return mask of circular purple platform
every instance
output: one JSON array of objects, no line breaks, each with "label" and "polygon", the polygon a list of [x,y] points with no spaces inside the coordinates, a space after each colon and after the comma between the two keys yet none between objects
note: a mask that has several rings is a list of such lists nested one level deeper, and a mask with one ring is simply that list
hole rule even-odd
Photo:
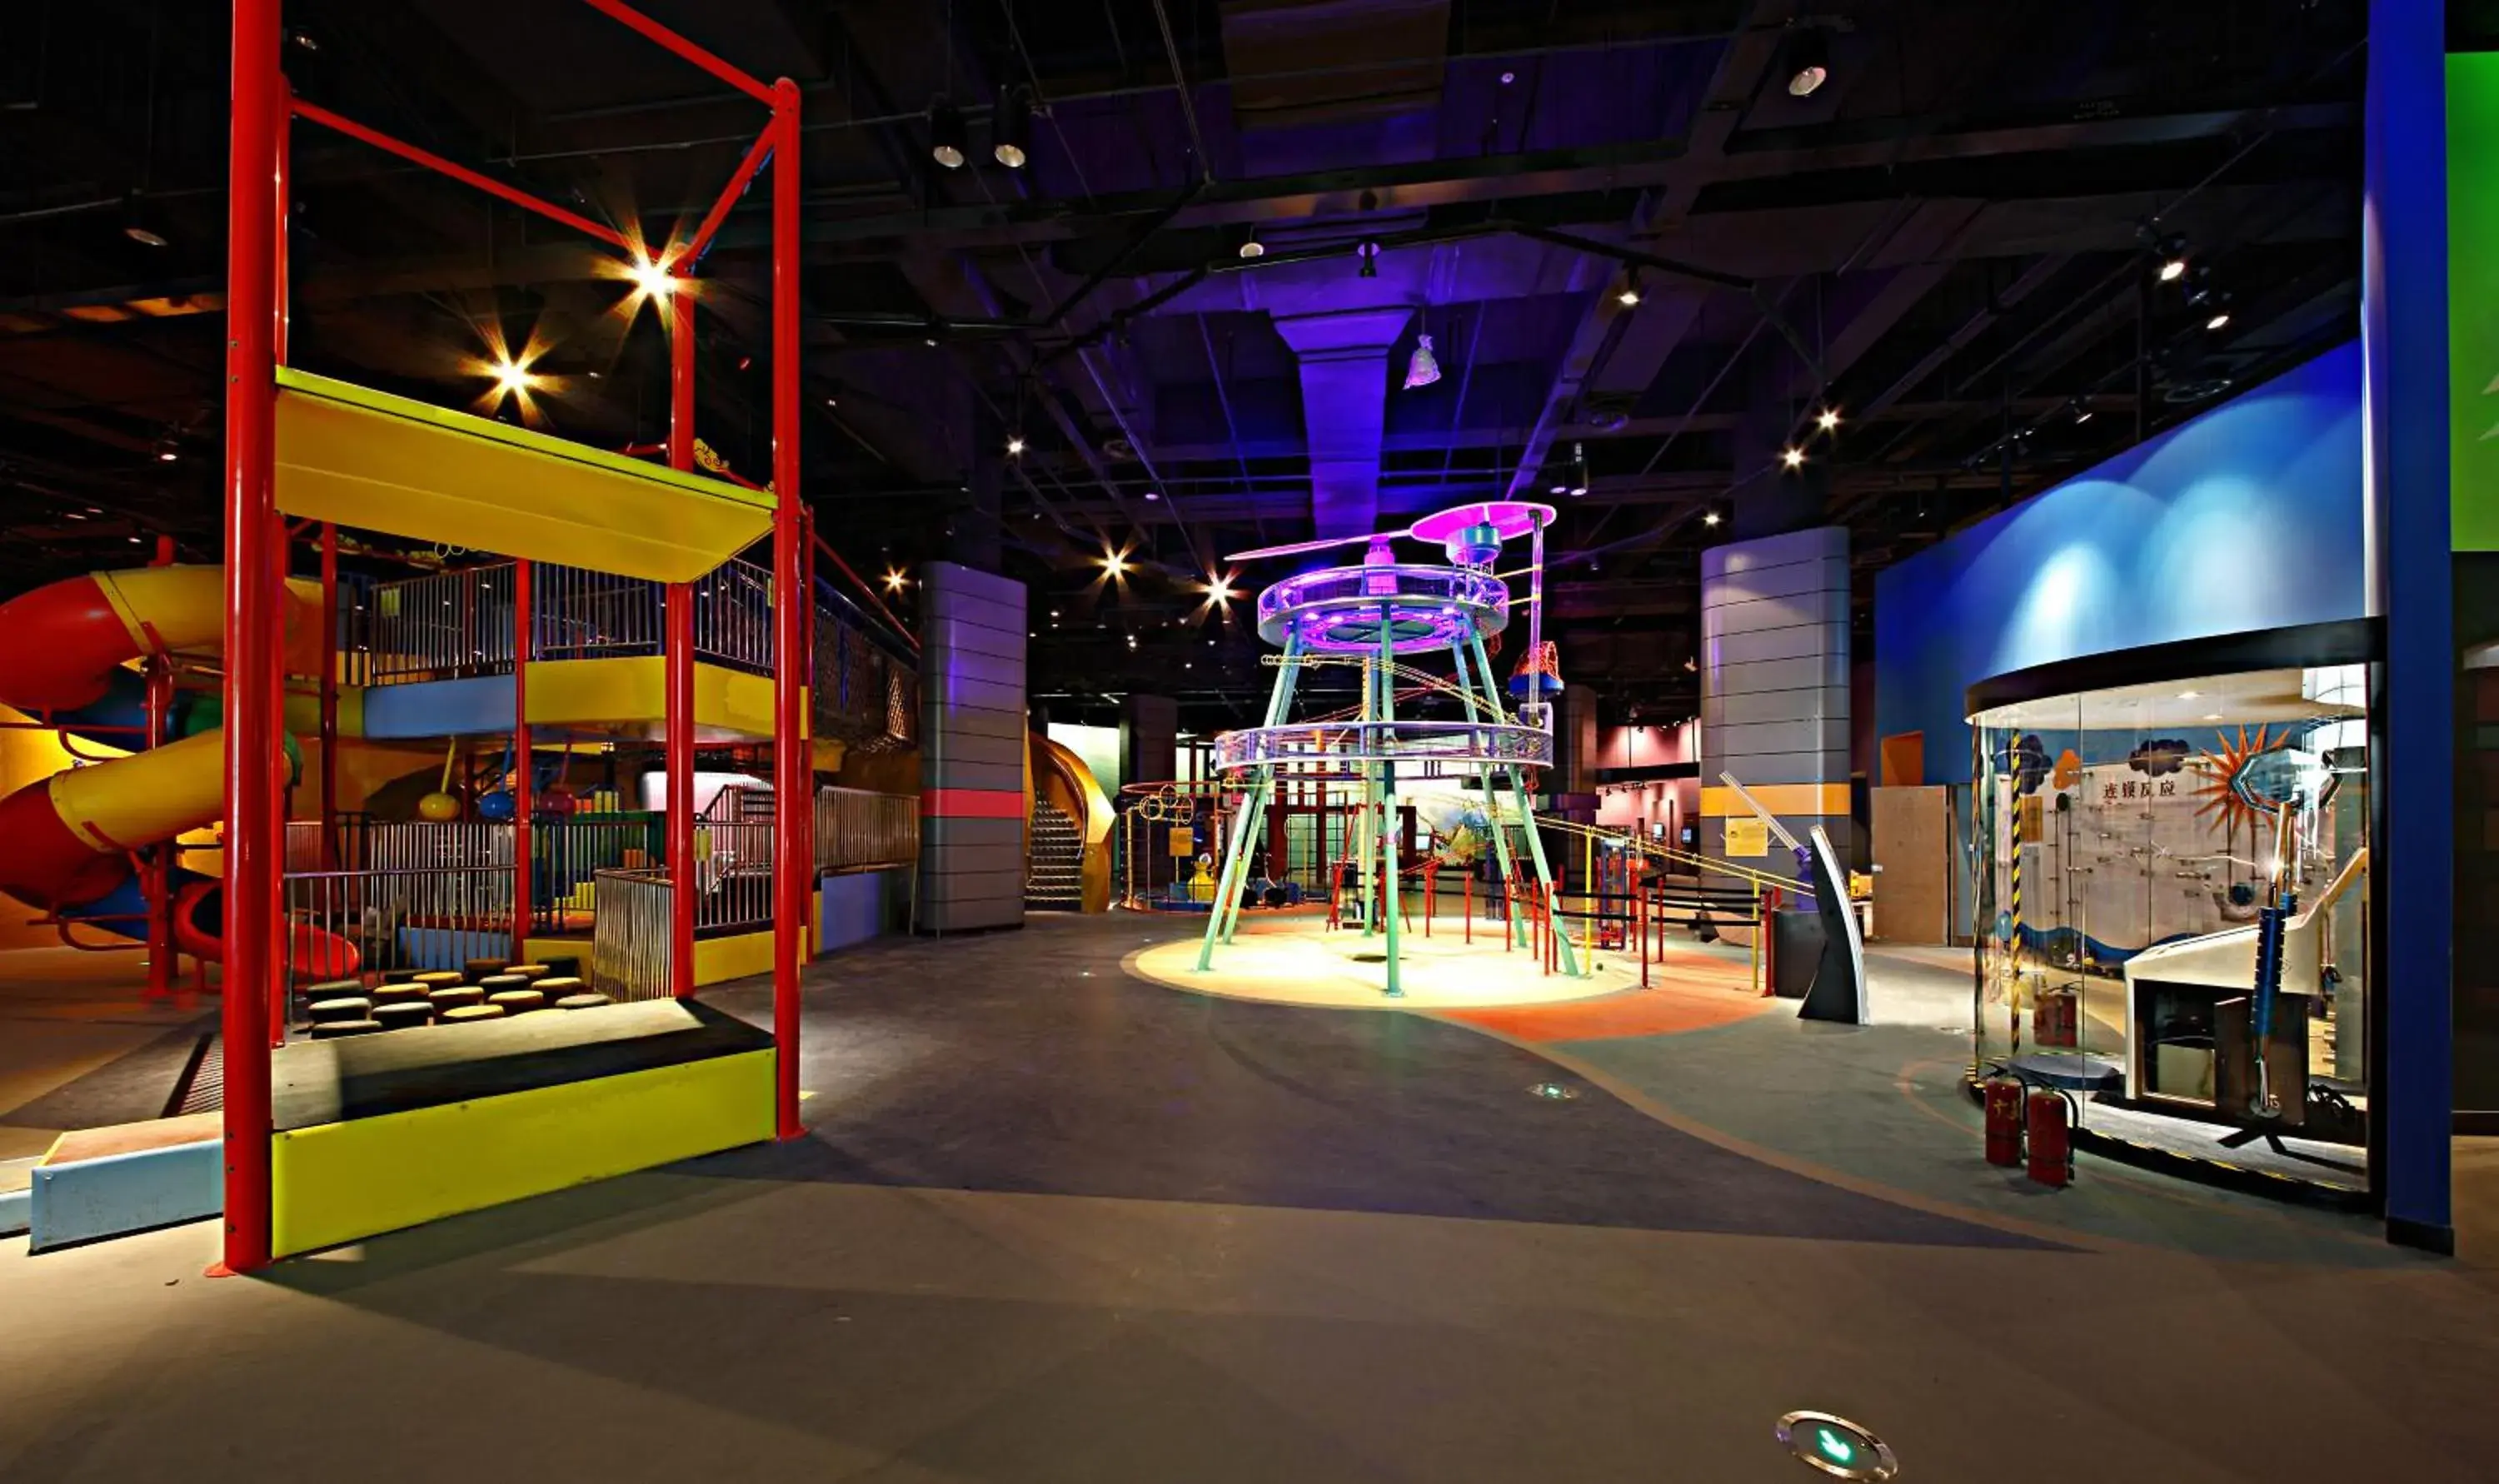
[{"label": "circular purple platform", "polygon": [[1385,628],[1394,654],[1439,651],[1503,630],[1508,622],[1509,591],[1498,578],[1446,566],[1377,564],[1314,570],[1271,584],[1257,600],[1257,630],[1263,640],[1282,647],[1293,636],[1307,653],[1378,654]]}]

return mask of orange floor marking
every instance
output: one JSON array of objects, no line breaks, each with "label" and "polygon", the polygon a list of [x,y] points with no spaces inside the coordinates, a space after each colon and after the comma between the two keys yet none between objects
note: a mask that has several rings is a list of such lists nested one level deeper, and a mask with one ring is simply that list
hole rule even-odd
[{"label": "orange floor marking", "polygon": [[1778,1002],[1756,995],[1748,969],[1707,955],[1671,954],[1651,965],[1652,987],[1597,998],[1549,1004],[1438,1012],[1440,1017],[1521,1041],[1538,1044],[1677,1034],[1737,1021],[1763,1013]]}]

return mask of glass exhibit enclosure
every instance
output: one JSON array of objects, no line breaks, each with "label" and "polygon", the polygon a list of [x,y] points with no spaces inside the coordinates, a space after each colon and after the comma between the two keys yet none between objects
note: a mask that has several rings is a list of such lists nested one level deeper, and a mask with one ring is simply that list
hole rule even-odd
[{"label": "glass exhibit enclosure", "polygon": [[[2366,628],[2340,625],[2241,637],[2261,642],[2174,645],[2014,673],[1970,690],[1973,784],[1964,844],[1973,888],[1972,1073],[2068,1089],[2078,1102],[2077,1145],[2151,1164],[2282,1193],[2363,1194],[2368,1189],[2370,742]],[[2060,679],[2095,681],[2090,689],[2049,691]]]}]

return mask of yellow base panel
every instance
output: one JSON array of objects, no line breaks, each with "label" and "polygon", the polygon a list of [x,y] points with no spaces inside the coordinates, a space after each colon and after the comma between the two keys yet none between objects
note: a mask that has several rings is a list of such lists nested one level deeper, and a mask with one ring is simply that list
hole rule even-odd
[{"label": "yellow base panel", "polygon": [[522,954],[517,961],[527,963],[544,963],[555,957],[576,958],[581,963],[581,975],[586,981],[589,974],[594,945],[589,937],[577,938],[524,939]]},{"label": "yellow base panel", "polygon": [[706,985],[771,972],[774,933],[766,932],[703,939],[696,941],[695,982],[698,985]]},{"label": "yellow base panel", "polygon": [[277,1256],[299,1253],[774,1137],[774,1051],[756,1051],[276,1134],[273,1139],[273,1247]]}]

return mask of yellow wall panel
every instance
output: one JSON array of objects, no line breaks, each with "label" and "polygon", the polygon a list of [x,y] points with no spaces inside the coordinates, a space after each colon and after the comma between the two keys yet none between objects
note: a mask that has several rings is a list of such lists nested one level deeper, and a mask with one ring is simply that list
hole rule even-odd
[{"label": "yellow wall panel", "polygon": [[[1747,785],[1749,792],[1766,808],[1783,819],[1790,817],[1845,816],[1850,814],[1850,790],[1847,784],[1807,785]],[[1752,811],[1735,790],[1722,787],[1704,787],[1701,791],[1701,815],[1707,818],[1751,817]]]},{"label": "yellow wall panel", "polygon": [[774,1137],[774,1051],[756,1051],[276,1134],[273,1139],[273,1246],[278,1256],[298,1253]]}]

